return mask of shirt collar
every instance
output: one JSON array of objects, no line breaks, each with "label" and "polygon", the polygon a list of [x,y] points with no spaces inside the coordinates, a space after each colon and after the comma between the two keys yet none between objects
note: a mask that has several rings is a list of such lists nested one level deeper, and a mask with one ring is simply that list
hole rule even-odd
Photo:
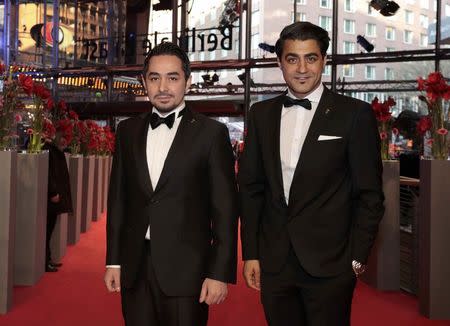
[{"label": "shirt collar", "polygon": [[181,104],[174,109],[168,112],[163,112],[165,113],[159,112],[154,106],[152,109],[152,113],[154,112],[160,116],[161,117],[166,117],[171,114],[174,113],[175,113],[177,118],[179,117],[178,114],[180,111],[184,109],[186,105],[184,100]]},{"label": "shirt collar", "polygon": [[[315,103],[319,103],[321,97],[324,90],[324,87],[322,83],[320,83],[318,87],[311,93],[307,96],[304,98],[306,98],[312,102]],[[287,95],[295,99],[296,97],[291,91],[288,87],[288,91]]]}]

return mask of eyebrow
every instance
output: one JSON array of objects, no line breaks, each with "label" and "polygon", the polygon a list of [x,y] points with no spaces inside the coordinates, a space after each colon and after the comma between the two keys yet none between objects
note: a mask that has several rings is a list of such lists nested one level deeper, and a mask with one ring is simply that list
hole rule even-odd
[{"label": "eyebrow", "polygon": [[[288,56],[299,58],[297,57],[301,57],[298,54],[294,53],[288,53],[284,56],[286,57],[290,57]],[[302,56],[305,56],[303,57],[316,56],[320,56],[317,53],[313,52],[312,53],[308,53]]]},{"label": "eyebrow", "polygon": [[[177,72],[170,72],[165,75],[173,76],[177,76],[181,75]],[[148,76],[152,75],[153,76],[159,76],[162,74],[155,72],[150,72],[149,71]]]}]

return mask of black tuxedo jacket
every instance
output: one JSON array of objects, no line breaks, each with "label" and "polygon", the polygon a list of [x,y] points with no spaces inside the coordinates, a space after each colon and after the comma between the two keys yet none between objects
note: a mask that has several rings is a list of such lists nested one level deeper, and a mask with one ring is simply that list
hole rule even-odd
[{"label": "black tuxedo jacket", "polygon": [[[250,111],[247,138],[239,166],[239,181],[241,205],[241,235],[244,260],[259,259],[263,271],[278,272],[286,260],[291,245],[303,267],[312,276],[324,277],[337,275],[350,269],[352,259],[365,263],[384,212],[382,185],[382,163],[380,157],[380,146],[376,120],[370,106],[364,102],[334,93],[325,88],[306,137],[294,175],[289,196],[289,204],[285,202],[280,157],[280,122],[284,95],[255,104]],[[342,137],[334,140],[319,141],[320,135]]]},{"label": "black tuxedo jacket", "polygon": [[167,296],[191,296],[199,294],[204,277],[231,283],[236,281],[237,221],[237,192],[233,164],[233,156],[227,128],[222,124],[195,113],[186,108],[166,160],[157,186],[153,190],[147,166],[146,146],[150,112],[131,118],[120,123],[116,135],[116,147],[113,161],[108,199],[107,222],[107,246],[106,265],[121,265],[121,287],[132,287],[140,269],[145,245],[145,236],[149,223],[151,228],[151,248],[154,269],[161,288]]},{"label": "black tuxedo jacket", "polygon": [[[70,180],[65,153],[58,148],[55,144],[46,142],[42,148],[49,151],[49,161],[48,184],[48,195],[47,210],[49,214],[56,215],[67,212],[72,212],[73,209],[72,204],[72,199],[70,185]],[[59,194],[61,200],[57,203],[52,203],[51,198]]]}]

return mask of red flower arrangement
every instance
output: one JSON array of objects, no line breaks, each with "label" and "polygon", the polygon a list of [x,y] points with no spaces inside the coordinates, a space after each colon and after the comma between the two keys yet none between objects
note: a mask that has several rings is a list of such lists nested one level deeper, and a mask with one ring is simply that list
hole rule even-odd
[{"label": "red flower arrangement", "polygon": [[49,118],[49,107],[51,107],[52,100],[50,91],[46,88],[44,84],[33,81],[32,77],[28,75],[20,74],[18,78],[19,83],[26,94],[32,96],[33,103],[32,108],[30,111],[32,114],[31,127],[29,131],[30,137],[30,141],[27,149],[32,153],[36,153],[41,151],[43,144],[42,140],[46,138],[53,139],[56,131],[51,120]]},{"label": "red flower arrangement", "polygon": [[[55,137],[54,142],[58,147],[63,148],[69,147],[72,142],[74,131],[74,126],[76,122],[71,119],[66,103],[62,100],[58,101],[57,105],[50,97],[47,101],[47,107],[49,108],[52,120],[55,127]],[[76,116],[76,121],[78,121],[78,116]]]},{"label": "red flower arrangement", "polygon": [[2,63],[0,63],[0,80],[3,81],[3,87],[0,93],[0,150],[15,148],[15,140],[18,136],[16,134],[16,124],[22,120],[20,113],[24,106],[18,96],[20,92],[25,91],[20,82],[14,75],[17,70],[16,66],[7,67]]},{"label": "red flower arrangement", "polygon": [[432,141],[427,143],[431,144],[433,159],[447,160],[449,155],[448,132],[448,124],[447,126],[443,106],[443,101],[448,101],[450,98],[450,86],[440,72],[432,72],[426,80],[421,77],[418,80],[418,90],[425,91],[426,96],[420,94],[419,99],[427,104],[428,114],[427,116],[421,118],[417,126],[418,132],[423,135],[429,131]]},{"label": "red flower arrangement", "polygon": [[397,134],[398,134],[398,129],[394,132],[392,128],[392,115],[391,108],[396,105],[395,101],[392,97],[388,97],[382,104],[376,96],[372,102],[372,108],[375,114],[375,116],[378,122],[378,127],[381,140],[381,156],[383,160],[390,160],[389,149],[389,143],[391,132]]}]

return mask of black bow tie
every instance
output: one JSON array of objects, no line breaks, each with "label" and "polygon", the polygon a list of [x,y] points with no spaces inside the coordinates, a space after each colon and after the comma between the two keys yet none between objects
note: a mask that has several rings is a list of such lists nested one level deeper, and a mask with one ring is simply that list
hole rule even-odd
[{"label": "black bow tie", "polygon": [[[165,117],[162,117],[155,112],[154,111],[151,115],[150,122],[151,128],[154,129],[156,128],[162,124],[166,124],[170,130],[173,126],[175,119],[175,112],[172,113]],[[185,108],[178,113],[178,117],[182,116],[184,114]]]},{"label": "black bow tie", "polygon": [[306,99],[294,99],[288,96],[285,96],[284,103],[283,103],[286,108],[291,107],[295,105],[298,105],[308,110],[311,110],[311,104],[310,100]]}]

